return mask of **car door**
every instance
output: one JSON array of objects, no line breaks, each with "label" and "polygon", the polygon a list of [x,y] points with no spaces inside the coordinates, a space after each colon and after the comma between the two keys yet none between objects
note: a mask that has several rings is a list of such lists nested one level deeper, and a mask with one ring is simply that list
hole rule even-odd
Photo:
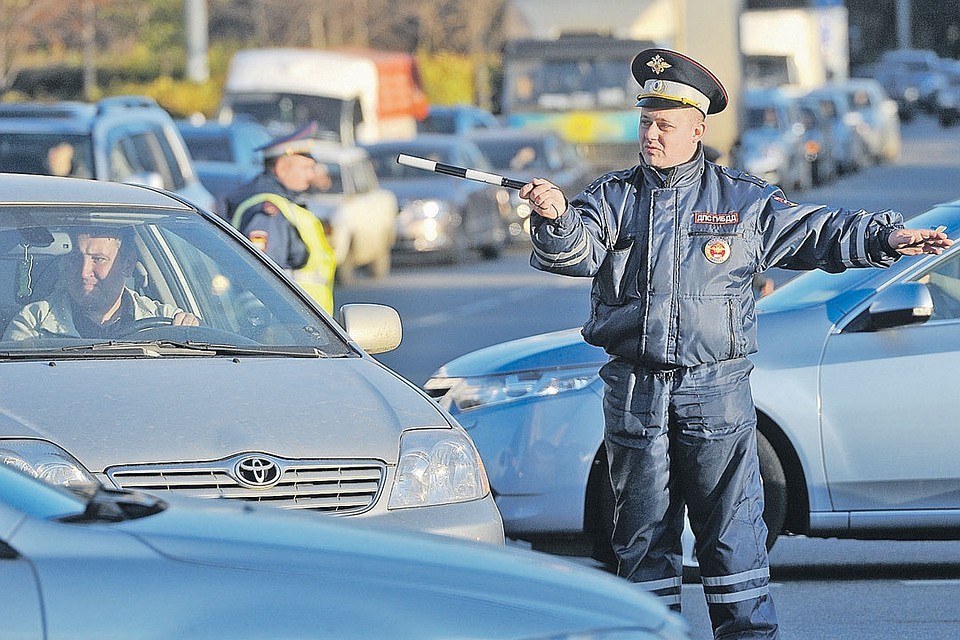
[{"label": "car door", "polygon": [[907,280],[926,283],[934,302],[934,312],[928,322],[878,331],[842,332],[828,336],[823,353],[820,384],[822,437],[827,478],[834,509],[845,511],[898,511],[960,509],[960,423],[956,416],[952,383],[960,378],[960,251],[952,250]]},{"label": "car door", "polygon": [[0,622],[2,622],[3,637],[30,639],[44,639],[42,609],[37,577],[29,560],[18,553],[16,549],[7,543],[8,536],[21,524],[23,513],[0,502]]}]

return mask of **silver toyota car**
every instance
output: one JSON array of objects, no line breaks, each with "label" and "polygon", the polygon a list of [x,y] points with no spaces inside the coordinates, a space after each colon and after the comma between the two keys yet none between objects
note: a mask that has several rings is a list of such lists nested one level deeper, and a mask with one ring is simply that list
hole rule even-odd
[{"label": "silver toyota car", "polygon": [[395,310],[375,305],[349,305],[340,310],[341,326],[328,317],[280,268],[222,220],[176,196],[149,188],[106,182],[42,176],[0,175],[0,369],[0,460],[60,485],[91,485],[244,501],[370,520],[412,529],[502,544],[502,525],[479,454],[461,426],[417,388],[369,356],[399,345],[401,326]]}]

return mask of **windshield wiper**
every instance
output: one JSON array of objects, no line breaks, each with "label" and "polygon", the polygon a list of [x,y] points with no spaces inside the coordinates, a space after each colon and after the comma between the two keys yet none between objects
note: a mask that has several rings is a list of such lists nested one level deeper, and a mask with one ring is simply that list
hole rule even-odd
[{"label": "windshield wiper", "polygon": [[163,340],[152,343],[162,348],[172,348],[196,351],[211,352],[216,355],[282,356],[308,358],[327,358],[331,356],[322,350],[315,347],[305,346],[289,346],[281,347],[273,346],[222,344],[193,341],[177,341]]},{"label": "windshield wiper", "polygon": [[129,342],[111,341],[99,343],[75,345],[44,349],[29,349],[0,352],[0,359],[19,360],[69,358],[80,358],[91,356],[134,357],[146,357],[155,358],[174,355],[211,356],[225,355],[276,356],[306,358],[323,358],[334,357],[320,349],[308,346],[289,346],[285,347],[252,345],[219,344],[206,342],[161,340],[145,342]]},{"label": "windshield wiper", "polygon": [[85,522],[118,522],[146,517],[164,511],[167,507],[167,503],[157,498],[143,494],[129,491],[110,489],[103,487],[98,487],[91,492],[85,491],[81,492],[87,499],[86,507],[83,513],[67,516],[59,519],[64,522],[76,523]]}]

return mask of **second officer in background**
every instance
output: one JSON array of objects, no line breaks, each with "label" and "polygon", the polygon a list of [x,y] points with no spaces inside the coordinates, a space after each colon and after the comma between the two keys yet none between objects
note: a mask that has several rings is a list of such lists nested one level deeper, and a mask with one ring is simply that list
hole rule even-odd
[{"label": "second officer in background", "polygon": [[264,155],[264,171],[255,178],[226,197],[226,218],[253,243],[283,268],[330,314],[333,310],[333,286],[335,267],[335,258],[319,220],[300,203],[302,195],[308,190],[315,175],[316,159],[311,155],[316,141],[316,123],[290,134],[277,138],[258,148]]}]

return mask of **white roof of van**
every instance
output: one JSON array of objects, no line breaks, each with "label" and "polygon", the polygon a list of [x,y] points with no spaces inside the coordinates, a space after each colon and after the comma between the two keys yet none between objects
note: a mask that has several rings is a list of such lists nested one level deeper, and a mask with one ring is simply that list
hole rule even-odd
[{"label": "white roof of van", "polygon": [[377,74],[374,62],[361,56],[318,50],[290,48],[265,48],[238,51],[231,59],[224,90],[235,93],[275,91],[279,92],[324,95],[346,98],[356,97],[360,92],[359,87],[376,89]]}]

